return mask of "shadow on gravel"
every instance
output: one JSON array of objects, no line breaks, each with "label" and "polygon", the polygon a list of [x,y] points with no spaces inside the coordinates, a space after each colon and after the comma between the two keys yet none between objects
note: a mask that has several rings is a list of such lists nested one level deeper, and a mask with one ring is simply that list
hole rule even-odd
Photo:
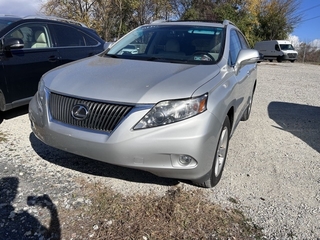
[{"label": "shadow on gravel", "polygon": [[5,177],[0,180],[0,220],[1,218],[0,237],[2,239],[32,239],[36,240],[41,239],[60,239],[61,235],[60,224],[56,207],[52,202],[48,195],[38,196],[40,197],[32,196],[27,197],[27,204],[30,206],[37,206],[43,208],[47,208],[50,213],[50,222],[48,228],[41,224],[37,218],[36,218],[27,211],[16,211],[12,204],[16,197],[18,192],[19,183],[19,179],[16,177]]},{"label": "shadow on gravel", "polygon": [[105,177],[116,178],[128,181],[134,182],[155,184],[159,185],[170,186],[176,185],[180,182],[178,180],[158,177],[150,173],[144,171],[122,167],[83,157],[72,154],[49,146],[44,144],[31,133],[29,138],[32,146],[35,151],[39,156],[45,160],[57,165],[84,173],[99,176]]},{"label": "shadow on gravel", "polygon": [[320,107],[283,102],[271,102],[268,107],[268,111],[269,117],[282,127],[274,126],[274,127],[291,133],[302,140],[315,150],[320,153]]},{"label": "shadow on gravel", "polygon": [[0,111],[0,125],[6,118],[6,120],[14,118],[28,113],[28,105],[27,105],[25,106],[24,106],[7,111],[3,112]]}]

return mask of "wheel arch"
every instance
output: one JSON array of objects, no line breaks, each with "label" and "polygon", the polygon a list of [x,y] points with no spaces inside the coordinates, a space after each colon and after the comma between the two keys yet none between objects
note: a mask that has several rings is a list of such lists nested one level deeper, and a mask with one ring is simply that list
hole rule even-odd
[{"label": "wheel arch", "polygon": [[230,123],[230,129],[231,127],[230,132],[231,133],[234,127],[234,107],[232,106],[227,113],[227,115],[229,119]]},{"label": "wheel arch", "polygon": [[257,78],[254,83],[253,89],[253,93],[255,93],[257,82]]}]

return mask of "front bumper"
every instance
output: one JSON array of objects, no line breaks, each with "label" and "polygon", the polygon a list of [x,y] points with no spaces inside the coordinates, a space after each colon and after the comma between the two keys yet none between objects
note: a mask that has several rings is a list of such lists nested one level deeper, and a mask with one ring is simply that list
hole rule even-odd
[{"label": "front bumper", "polygon": [[287,53],[289,54],[284,54],[283,56],[284,60],[296,60],[298,55],[295,53]]},{"label": "front bumper", "polygon": [[[52,120],[50,115],[48,109],[43,106],[43,111],[39,110],[35,96],[29,104],[29,116],[34,134],[42,141],[48,145],[62,150],[93,159],[116,165],[147,171],[161,177],[194,180],[200,179],[204,176],[211,170],[214,156],[220,131],[221,124],[215,116],[208,111],[186,120],[161,127],[139,130],[132,130],[132,128],[145,114],[149,110],[133,111],[118,125],[114,131],[110,133],[80,128]],[[187,165],[182,165],[179,161],[179,155],[184,155],[191,156],[195,161]]]}]

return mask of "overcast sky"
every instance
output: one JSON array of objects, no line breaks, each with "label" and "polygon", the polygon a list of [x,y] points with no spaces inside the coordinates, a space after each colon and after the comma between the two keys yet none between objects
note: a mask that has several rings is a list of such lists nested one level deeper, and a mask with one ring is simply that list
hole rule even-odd
[{"label": "overcast sky", "polygon": [[0,0],[0,14],[6,14],[22,16],[33,15],[39,14],[39,10],[41,5],[44,0]]}]

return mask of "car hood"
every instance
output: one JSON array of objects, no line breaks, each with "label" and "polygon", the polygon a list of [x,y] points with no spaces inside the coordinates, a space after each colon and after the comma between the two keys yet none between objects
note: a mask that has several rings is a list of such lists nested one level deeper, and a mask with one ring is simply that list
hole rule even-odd
[{"label": "car hood", "polygon": [[293,50],[282,50],[283,52],[288,53],[297,53],[297,51]]},{"label": "car hood", "polygon": [[216,76],[219,72],[219,67],[216,65],[194,65],[174,63],[134,60],[109,58],[107,57],[94,56],[59,67],[47,73],[44,77],[45,85],[52,91],[57,93],[89,99],[127,103],[138,103],[143,104],[156,103],[162,100],[169,99],[189,98],[201,86]]}]

